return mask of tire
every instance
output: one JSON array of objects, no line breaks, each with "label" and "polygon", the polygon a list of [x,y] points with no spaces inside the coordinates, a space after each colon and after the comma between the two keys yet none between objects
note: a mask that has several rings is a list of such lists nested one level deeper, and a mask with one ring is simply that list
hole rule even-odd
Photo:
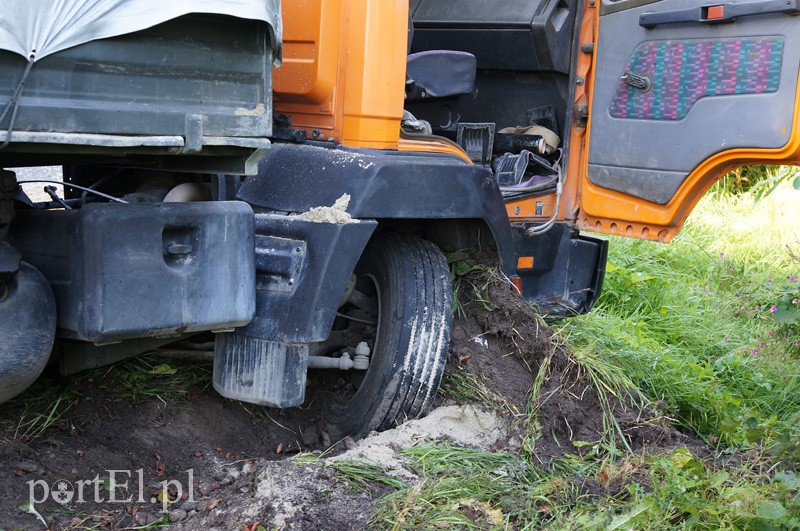
[{"label": "tire", "polygon": [[409,419],[423,416],[429,409],[439,387],[447,357],[452,316],[452,290],[449,270],[445,257],[435,245],[419,238],[383,233],[369,244],[356,269],[359,279],[370,279],[373,285],[378,309],[376,336],[369,367],[355,393],[349,397],[337,396],[328,401],[325,413],[329,431],[336,439],[349,435],[357,439],[374,431],[389,429]]},{"label": "tire", "polygon": [[0,403],[8,401],[23,391],[37,379],[47,364],[52,350],[56,328],[56,304],[52,290],[42,273],[26,262],[21,262],[19,271],[11,280],[0,284]]}]

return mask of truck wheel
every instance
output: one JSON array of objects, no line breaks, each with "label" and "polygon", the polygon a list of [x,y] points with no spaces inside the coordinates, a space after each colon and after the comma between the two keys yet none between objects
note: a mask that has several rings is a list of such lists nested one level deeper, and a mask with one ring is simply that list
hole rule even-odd
[{"label": "truck wheel", "polygon": [[9,400],[23,391],[38,378],[48,361],[53,345],[56,327],[56,305],[53,293],[44,276],[36,268],[22,261],[19,272],[10,280],[0,284],[0,403]]},{"label": "truck wheel", "polygon": [[430,242],[414,237],[387,234],[377,238],[369,244],[356,269],[359,285],[365,285],[377,304],[377,326],[369,368],[351,396],[335,396],[326,407],[326,418],[331,434],[337,438],[345,436],[362,437],[374,430],[384,430],[426,413],[436,394],[443,373],[450,338],[452,295],[450,275],[446,260],[441,251]]}]

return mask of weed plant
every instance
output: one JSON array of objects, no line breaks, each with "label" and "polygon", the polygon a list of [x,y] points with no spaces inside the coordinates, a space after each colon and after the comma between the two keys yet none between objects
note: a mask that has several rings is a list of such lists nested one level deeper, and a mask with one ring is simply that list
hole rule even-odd
[{"label": "weed plant", "polygon": [[800,336],[797,325],[800,321],[800,263],[798,259],[800,216],[800,194],[786,184],[779,191],[754,206],[753,193],[733,195],[716,192],[704,198],[677,239],[669,246],[619,238],[613,238],[604,290],[597,307],[590,314],[567,322],[562,330],[570,343],[578,349],[598,352],[624,369],[651,400],[663,402],[681,425],[721,447],[744,447],[763,439],[800,436]]}]

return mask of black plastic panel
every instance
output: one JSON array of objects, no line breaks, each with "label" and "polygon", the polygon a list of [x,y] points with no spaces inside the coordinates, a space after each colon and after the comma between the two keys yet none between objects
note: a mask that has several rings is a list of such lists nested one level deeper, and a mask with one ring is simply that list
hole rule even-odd
[{"label": "black plastic panel", "polygon": [[330,206],[345,193],[351,196],[347,213],[358,219],[434,219],[482,219],[492,232],[503,267],[508,271],[513,270],[514,262],[512,236],[505,205],[489,169],[467,163],[454,156],[400,152],[363,151],[307,145],[275,144],[260,164],[258,176],[247,178],[238,193],[238,197],[255,206],[277,211],[304,212],[316,206]]},{"label": "black plastic panel", "polygon": [[12,229],[13,244],[19,249],[25,260],[36,266],[45,276],[53,288],[58,309],[58,327],[62,336],[95,342],[108,342],[131,338],[162,336],[195,331],[233,328],[250,322],[255,310],[254,217],[251,206],[239,201],[225,202],[136,204],[91,204],[77,211],[20,211]]},{"label": "black plastic panel", "polygon": [[347,282],[362,252],[378,224],[373,220],[364,220],[341,224],[312,222],[299,219],[295,216],[256,214],[256,315],[251,323],[236,331],[238,335],[279,342],[302,343],[321,341],[328,337],[342,296],[347,286]]},{"label": "black plastic panel", "polygon": [[515,231],[515,247],[517,256],[533,257],[533,268],[517,269],[516,274],[522,278],[523,294],[526,301],[534,303],[541,313],[549,317],[565,317],[586,313],[593,307],[601,291],[605,272],[608,248],[608,240],[581,235],[564,224],[556,224],[551,230],[541,235],[531,237],[525,236],[522,227]]},{"label": "black plastic panel", "polygon": [[479,68],[509,70],[524,70],[535,71],[548,70],[568,73],[577,0],[460,0],[456,3],[439,0],[417,0],[412,3],[412,13],[414,24],[414,39],[411,47],[415,51],[440,49],[466,51],[476,55]]}]

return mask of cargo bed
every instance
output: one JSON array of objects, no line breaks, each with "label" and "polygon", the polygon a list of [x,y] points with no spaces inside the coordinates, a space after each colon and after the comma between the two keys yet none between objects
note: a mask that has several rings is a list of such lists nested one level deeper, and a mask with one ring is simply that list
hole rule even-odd
[{"label": "cargo bed", "polygon": [[[251,19],[217,13],[190,13],[138,31],[85,42],[50,52],[44,57],[32,50],[26,60],[20,49],[11,50],[0,30],[0,144],[0,166],[19,166],[94,160],[99,156],[128,165],[184,169],[189,171],[250,173],[268,145],[272,124],[272,64],[279,56],[279,21]],[[252,1],[238,1],[247,7]]]}]

